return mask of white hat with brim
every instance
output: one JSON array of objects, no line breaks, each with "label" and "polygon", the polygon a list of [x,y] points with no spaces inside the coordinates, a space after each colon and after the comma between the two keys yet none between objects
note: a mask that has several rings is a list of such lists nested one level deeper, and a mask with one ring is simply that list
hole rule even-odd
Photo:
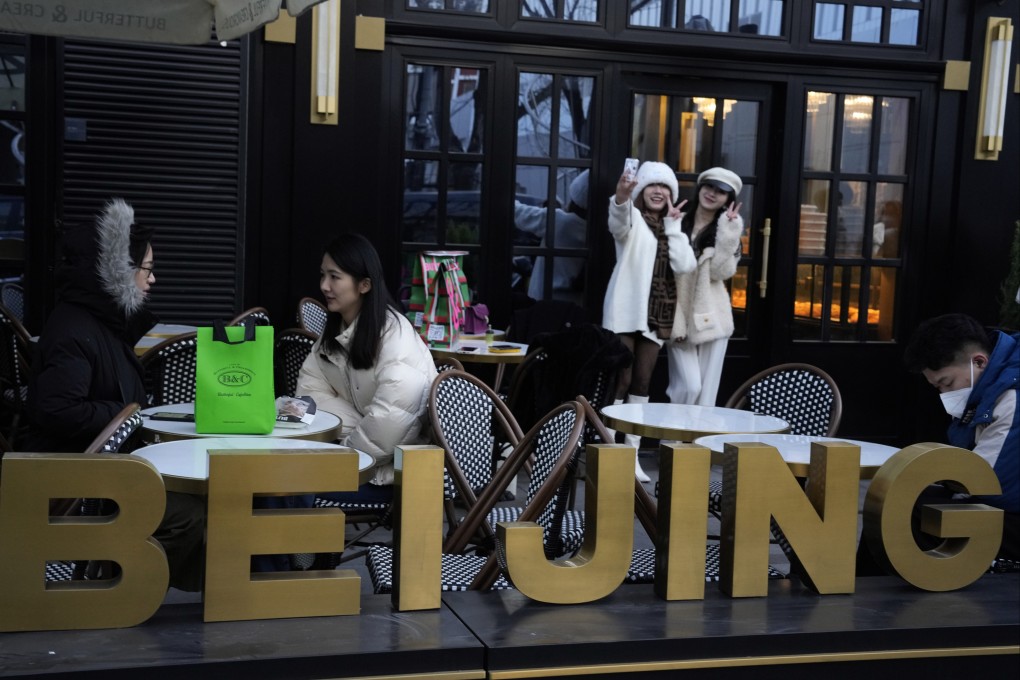
[{"label": "white hat with brim", "polygon": [[739,176],[726,168],[718,167],[713,167],[701,173],[698,178],[697,183],[699,187],[703,184],[710,184],[725,192],[733,192],[735,195],[740,193],[742,186],[742,182]]}]

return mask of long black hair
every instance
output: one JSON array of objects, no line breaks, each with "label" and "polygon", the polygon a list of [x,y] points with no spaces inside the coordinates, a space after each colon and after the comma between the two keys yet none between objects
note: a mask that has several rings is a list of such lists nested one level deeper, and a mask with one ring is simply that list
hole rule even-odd
[{"label": "long black hair", "polygon": [[[719,217],[726,211],[727,207],[736,202],[736,193],[732,190],[727,193],[727,199],[717,211],[710,224],[703,229],[695,239],[691,239],[691,244],[697,256],[705,249],[715,246],[715,242]],[[693,232],[695,215],[699,202],[700,191],[707,183],[703,183],[696,186],[693,201],[695,205],[694,209],[687,211],[684,215],[681,227],[683,232],[690,238]]]},{"label": "long black hair", "polygon": [[[381,262],[375,249],[369,241],[361,235],[348,233],[340,235],[328,244],[325,251],[340,269],[359,282],[369,278],[372,287],[361,297],[361,307],[349,353],[350,365],[356,369],[366,369],[373,366],[378,355],[382,332],[385,328],[387,313],[397,313],[385,283]],[[340,354],[343,350],[335,338],[339,334],[342,319],[340,313],[328,312],[321,346],[328,354]]]}]

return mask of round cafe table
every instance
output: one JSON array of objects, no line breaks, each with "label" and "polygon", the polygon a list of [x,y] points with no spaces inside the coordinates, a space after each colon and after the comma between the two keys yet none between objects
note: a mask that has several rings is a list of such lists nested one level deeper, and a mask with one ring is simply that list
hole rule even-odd
[{"label": "round cafe table", "polygon": [[149,444],[186,439],[229,436],[234,437],[261,438],[267,437],[305,440],[323,442],[333,442],[341,437],[341,418],[327,411],[317,409],[313,423],[300,427],[276,427],[267,435],[217,434],[200,434],[195,431],[195,422],[154,420],[148,416],[161,412],[184,413],[194,415],[194,403],[185,403],[152,407],[142,410],[143,423],[141,429],[141,439]]},{"label": "round cafe table", "polygon": [[726,433],[775,433],[788,431],[790,425],[780,418],[755,414],[749,411],[728,408],[666,403],[648,403],[644,404],[620,404],[603,407],[602,413],[608,426],[621,432],[659,439],[689,442],[706,435]]},{"label": "round cafe table", "polygon": [[491,352],[484,338],[480,339],[473,337],[461,337],[451,348],[428,347],[434,359],[452,357],[464,364],[496,364],[496,374],[494,380],[494,390],[499,388],[506,365],[523,363],[528,353],[528,344],[499,341],[494,344],[513,346],[519,350],[515,352]]},{"label": "round cafe table", "polygon": [[765,444],[776,448],[793,473],[799,477],[807,477],[810,461],[811,444],[815,442],[840,442],[856,445],[861,448],[860,461],[860,479],[871,479],[885,462],[901,449],[890,446],[844,438],[787,434],[721,434],[701,437],[693,442],[711,449],[713,463],[720,464],[725,444],[753,442]]},{"label": "round cafe table", "polygon": [[131,454],[143,458],[153,464],[162,476],[167,490],[200,495],[206,495],[208,484],[208,451],[213,450],[271,450],[288,451],[324,449],[357,452],[359,459],[359,484],[365,484],[372,476],[374,460],[367,453],[338,445],[292,438],[288,439],[265,437],[258,438],[237,436],[183,439],[155,444],[138,449]]}]

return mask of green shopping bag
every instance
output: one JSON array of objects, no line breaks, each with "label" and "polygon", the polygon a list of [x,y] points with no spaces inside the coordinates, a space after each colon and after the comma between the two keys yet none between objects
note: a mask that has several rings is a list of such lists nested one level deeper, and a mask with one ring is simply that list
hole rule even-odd
[{"label": "green shopping bag", "polygon": [[225,327],[222,321],[217,321],[213,327],[199,327],[197,333],[195,426],[197,432],[203,434],[267,434],[273,430],[276,418],[273,359],[274,339],[273,328],[269,326],[256,326],[249,320],[242,326]]}]

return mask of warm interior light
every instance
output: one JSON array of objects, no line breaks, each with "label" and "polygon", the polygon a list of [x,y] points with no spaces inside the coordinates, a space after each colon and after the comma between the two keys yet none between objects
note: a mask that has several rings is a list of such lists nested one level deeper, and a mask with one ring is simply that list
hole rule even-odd
[{"label": "warm interior light", "polygon": [[987,24],[984,61],[979,102],[978,131],[975,158],[981,160],[997,160],[999,152],[1002,148],[1007,97],[1009,90],[1009,69],[1013,32],[1012,21],[1008,18],[990,17]]},{"label": "warm interior light", "polygon": [[845,99],[845,116],[848,127],[859,129],[865,128],[871,124],[873,103],[874,101],[873,97],[865,95],[847,95]]},{"label": "warm interior light", "polygon": [[[697,108],[699,113],[709,127],[713,127],[715,122],[715,115],[717,107],[716,99],[711,97],[692,97],[693,102]],[[725,99],[724,102],[723,119],[725,119],[731,111],[736,100]]]}]

